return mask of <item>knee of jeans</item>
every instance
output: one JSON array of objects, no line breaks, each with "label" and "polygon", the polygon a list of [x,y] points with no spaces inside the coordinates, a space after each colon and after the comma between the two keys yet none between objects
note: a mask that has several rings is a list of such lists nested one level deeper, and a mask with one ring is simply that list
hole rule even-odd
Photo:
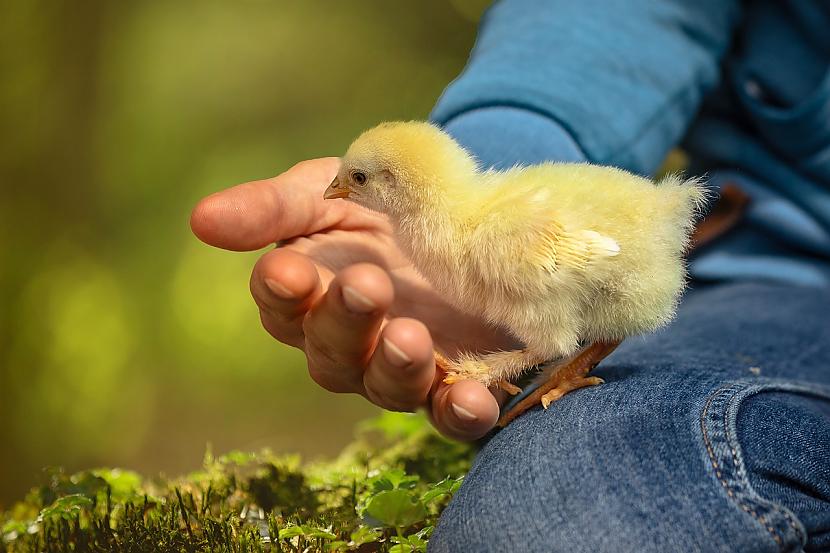
[{"label": "knee of jeans", "polygon": [[[481,452],[461,488],[443,514],[430,541],[430,551],[441,552],[470,551],[650,551],[683,550],[683,544],[670,544],[654,538],[655,533],[672,540],[671,518],[664,516],[653,498],[659,488],[655,475],[667,469],[658,467],[660,455],[666,448],[665,421],[652,415],[647,408],[626,410],[595,408],[585,392],[581,400],[572,399],[556,412],[536,410],[524,415],[494,437]],[[659,544],[660,549],[650,549],[650,544]]]},{"label": "knee of jeans", "polygon": [[[619,401],[620,395],[587,391],[562,400],[554,410],[528,412],[498,434],[482,450],[466,480],[443,515],[430,542],[430,551],[680,551],[778,550],[766,529],[735,505],[714,475],[701,433],[701,404],[712,388],[669,394],[640,386],[639,401]],[[785,497],[801,501],[812,494],[816,509],[826,507],[830,466],[830,428],[826,400],[815,398],[806,403],[787,394],[762,393],[744,400],[738,425],[740,441],[761,493],[773,502]],[[830,527],[830,519],[816,510],[815,528]],[[669,382],[672,389],[680,389],[681,381]],[[792,488],[782,492],[771,487],[782,485]]]}]

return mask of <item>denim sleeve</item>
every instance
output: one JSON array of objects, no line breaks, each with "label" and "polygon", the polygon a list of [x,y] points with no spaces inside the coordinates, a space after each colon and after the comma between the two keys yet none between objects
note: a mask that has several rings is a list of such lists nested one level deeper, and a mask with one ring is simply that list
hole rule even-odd
[{"label": "denim sleeve", "polygon": [[481,165],[488,168],[507,169],[516,165],[531,165],[549,161],[567,161],[576,162],[585,160],[584,154],[568,132],[555,121],[538,113],[518,108],[506,106],[493,106],[466,111],[453,118],[444,125],[444,129],[458,141],[468,151],[474,154]]},{"label": "denim sleeve", "polygon": [[[445,90],[430,118],[453,131],[453,120],[472,113],[494,116],[484,108],[505,107],[548,120],[591,162],[619,166],[641,174],[653,173],[670,149],[680,140],[706,92],[717,84],[720,59],[728,47],[740,12],[738,0],[583,0],[579,2],[560,0],[499,0],[485,14],[466,70]],[[491,156],[493,148],[503,147],[514,150],[513,157],[523,158],[520,148],[537,149],[531,142],[508,142],[505,138],[517,132],[516,117],[506,117],[502,123],[504,131],[486,136],[492,143],[485,147],[479,137],[476,144]],[[527,162],[534,161],[539,152],[527,151]]]}]

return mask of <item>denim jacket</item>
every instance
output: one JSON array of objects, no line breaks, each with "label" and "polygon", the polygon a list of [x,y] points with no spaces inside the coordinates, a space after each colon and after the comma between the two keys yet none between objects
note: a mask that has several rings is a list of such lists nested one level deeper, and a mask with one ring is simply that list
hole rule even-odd
[{"label": "denim jacket", "polygon": [[431,115],[486,165],[500,167],[551,160],[582,160],[621,167],[640,174],[653,174],[670,150],[680,144],[690,156],[692,172],[709,174],[713,188],[728,180],[737,182],[753,199],[742,227],[700,253],[691,264],[693,277],[712,280],[751,278],[779,280],[805,285],[830,284],[830,2],[817,0],[581,0],[499,0],[486,12],[466,70],[445,90]]}]

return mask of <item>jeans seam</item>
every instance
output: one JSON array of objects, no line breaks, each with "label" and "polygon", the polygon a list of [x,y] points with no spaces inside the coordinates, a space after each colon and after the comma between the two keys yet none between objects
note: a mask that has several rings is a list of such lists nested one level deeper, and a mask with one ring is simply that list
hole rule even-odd
[{"label": "jeans seam", "polygon": [[743,400],[752,395],[766,391],[787,391],[830,398],[830,392],[790,383],[765,379],[761,382],[736,381],[722,386],[708,396],[700,417],[700,424],[705,447],[716,478],[723,487],[728,497],[742,510],[751,516],[765,528],[782,552],[788,549],[785,540],[786,527],[780,528],[782,518],[802,545],[806,540],[806,533],[800,523],[789,509],[759,496],[748,481],[735,429],[738,408]]},{"label": "jeans seam", "polygon": [[[764,522],[755,510],[741,503],[737,498],[723,474],[721,467],[715,455],[713,446],[710,439],[706,423],[708,412],[715,398],[724,391],[724,388],[720,388],[708,398],[701,415],[701,428],[705,446],[717,479],[724,488],[728,496],[743,510],[755,518],[758,522],[764,526],[774,540],[778,545],[780,550],[783,543],[782,538],[776,533],[774,528]],[[724,413],[728,412],[724,409]]]}]

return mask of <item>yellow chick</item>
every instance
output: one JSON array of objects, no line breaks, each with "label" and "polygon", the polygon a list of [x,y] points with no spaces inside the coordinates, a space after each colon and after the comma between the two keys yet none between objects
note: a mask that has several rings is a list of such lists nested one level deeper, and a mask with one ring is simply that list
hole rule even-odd
[{"label": "yellow chick", "polygon": [[480,169],[473,157],[440,128],[425,122],[384,123],[358,136],[343,158],[340,171],[323,196],[328,199],[343,198],[389,216],[398,243],[424,277],[458,309],[481,317],[513,334],[525,346],[519,350],[463,355],[451,361],[436,355],[450,382],[469,378],[516,393],[520,389],[509,383],[528,369],[553,359],[571,359],[547,375],[552,382],[531,400],[546,405],[573,389],[602,382],[586,374],[625,337],[654,330],[672,320],[686,277],[683,255],[705,192],[698,181],[669,176],[657,184],[623,170],[584,163],[549,163],[500,171]]}]

